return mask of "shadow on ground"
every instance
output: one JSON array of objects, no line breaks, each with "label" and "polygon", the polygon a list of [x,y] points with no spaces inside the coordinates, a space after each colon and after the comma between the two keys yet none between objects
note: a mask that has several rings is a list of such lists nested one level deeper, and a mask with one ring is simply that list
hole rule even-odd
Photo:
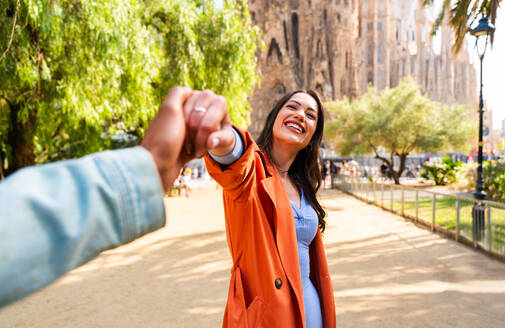
[{"label": "shadow on ground", "polygon": [[[70,273],[57,283],[12,307],[0,312],[0,327],[193,327],[220,327],[222,319],[222,315],[226,300],[230,263],[224,231],[215,231],[195,235],[162,239],[143,247],[125,251],[118,249],[107,252],[85,266]],[[29,314],[30,310],[36,312],[37,322],[33,320],[35,313]]]}]

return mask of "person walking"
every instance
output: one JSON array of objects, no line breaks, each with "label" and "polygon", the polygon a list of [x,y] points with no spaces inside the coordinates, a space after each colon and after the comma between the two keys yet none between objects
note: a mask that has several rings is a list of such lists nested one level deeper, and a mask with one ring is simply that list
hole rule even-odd
[{"label": "person walking", "polygon": [[337,165],[336,165],[334,161],[330,161],[330,165],[331,181],[331,188],[334,189],[336,184],[336,180],[339,172],[339,169]]},{"label": "person walking", "polygon": [[322,187],[325,188],[326,186],[327,177],[329,176],[330,172],[330,168],[329,161],[327,161],[322,164],[321,169]]}]

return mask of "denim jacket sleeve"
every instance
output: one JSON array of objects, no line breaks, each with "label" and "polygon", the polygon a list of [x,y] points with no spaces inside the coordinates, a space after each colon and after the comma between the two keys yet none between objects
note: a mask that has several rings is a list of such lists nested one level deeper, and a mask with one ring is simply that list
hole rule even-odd
[{"label": "denim jacket sleeve", "polygon": [[151,156],[148,151],[139,146],[127,149],[98,153],[75,160],[65,161],[23,169],[0,183],[0,307],[16,300],[50,283],[66,272],[94,258],[102,251],[131,241],[164,225],[165,219],[161,181]]}]

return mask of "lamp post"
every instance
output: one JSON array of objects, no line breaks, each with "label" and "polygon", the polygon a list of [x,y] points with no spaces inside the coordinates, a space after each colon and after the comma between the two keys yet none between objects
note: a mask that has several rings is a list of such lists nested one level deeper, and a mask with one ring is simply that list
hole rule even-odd
[{"label": "lamp post", "polygon": [[495,30],[494,26],[490,25],[487,17],[483,15],[476,28],[470,30],[471,35],[476,36],[476,42],[475,47],[480,60],[480,85],[479,108],[479,129],[478,152],[478,166],[477,173],[476,190],[473,194],[474,196],[479,202],[475,203],[472,209],[473,237],[474,241],[480,241],[484,232],[485,212],[485,206],[479,201],[484,199],[486,194],[483,190],[482,163],[483,159],[482,153],[483,143],[483,92],[482,94],[483,86],[482,78],[483,74],[483,61],[487,46],[490,34]]}]

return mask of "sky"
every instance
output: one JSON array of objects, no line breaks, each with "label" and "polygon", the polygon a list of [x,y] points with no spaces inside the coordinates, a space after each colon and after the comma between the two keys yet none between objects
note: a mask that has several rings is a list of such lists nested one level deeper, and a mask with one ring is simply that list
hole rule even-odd
[{"label": "sky", "polygon": [[[492,110],[493,118],[493,129],[501,129],[503,120],[505,119],[505,14],[504,3],[497,11],[497,19],[495,23],[495,34],[494,43],[492,48],[488,45],[484,58],[483,67],[483,97],[488,109]],[[476,89],[475,91],[478,98],[480,83],[480,63],[475,46],[475,38],[468,33],[467,36],[469,54],[476,71]],[[432,12],[433,18],[440,12],[441,5],[443,0],[434,0],[434,7]],[[434,44],[435,51],[440,51],[440,46],[436,47],[441,41],[439,32],[435,37]],[[472,29],[479,23],[475,22]],[[478,111],[477,107],[474,111]]]}]

